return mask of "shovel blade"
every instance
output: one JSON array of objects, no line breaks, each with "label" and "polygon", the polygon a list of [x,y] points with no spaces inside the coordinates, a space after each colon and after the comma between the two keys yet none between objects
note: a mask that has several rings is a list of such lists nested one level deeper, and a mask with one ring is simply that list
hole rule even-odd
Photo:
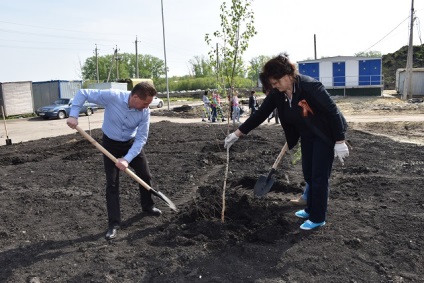
[{"label": "shovel blade", "polygon": [[178,212],[178,210],[175,204],[167,197],[162,193],[159,191],[158,191],[151,189],[152,194],[153,194],[163,200],[170,208],[176,212]]},{"label": "shovel blade", "polygon": [[271,189],[275,181],[274,177],[260,176],[256,183],[254,187],[254,196],[259,197],[263,196],[268,193]]}]

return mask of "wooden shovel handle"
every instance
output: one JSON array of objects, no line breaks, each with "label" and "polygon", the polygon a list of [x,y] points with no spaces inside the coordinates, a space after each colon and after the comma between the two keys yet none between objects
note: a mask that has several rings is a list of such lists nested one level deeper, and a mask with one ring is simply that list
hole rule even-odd
[{"label": "wooden shovel handle", "polygon": [[3,119],[4,125],[6,136],[8,139],[8,133],[7,129],[5,116],[3,104],[1,107]]},{"label": "wooden shovel handle", "polygon": [[[101,145],[88,134],[78,126],[76,126],[76,130],[84,137],[89,141],[104,154],[109,158],[115,163],[117,162],[117,158],[116,158]],[[127,169],[126,167],[125,172],[126,173],[145,188],[148,190],[152,190],[152,188],[132,171],[128,168]]]},{"label": "wooden shovel handle", "polygon": [[288,146],[287,142],[286,142],[278,156],[274,163],[272,167],[274,169],[276,169],[281,160],[284,155],[288,150]]}]

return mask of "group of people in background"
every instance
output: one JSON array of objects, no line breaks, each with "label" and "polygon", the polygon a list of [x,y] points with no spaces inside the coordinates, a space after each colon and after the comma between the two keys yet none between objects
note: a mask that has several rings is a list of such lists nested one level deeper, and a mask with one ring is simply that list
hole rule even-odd
[{"label": "group of people in background", "polygon": [[204,106],[202,113],[202,121],[204,122],[208,121],[215,122],[219,120],[224,121],[226,121],[222,108],[221,103],[221,99],[220,95],[216,92],[212,92],[212,96],[209,98],[208,96],[209,92],[207,89],[203,94],[202,99]]},{"label": "group of people in background", "polygon": [[[221,97],[216,91],[212,91],[211,97],[208,96],[209,92],[207,89],[202,96],[203,105],[202,118],[202,122],[211,121],[211,122],[222,121],[222,122],[226,121],[225,117],[221,103]],[[230,107],[230,116],[234,123],[240,123],[240,119],[241,109],[237,93],[234,93],[232,97],[228,96]]]},{"label": "group of people in background", "polygon": [[[209,95],[210,91],[206,90],[202,95],[203,107],[203,112],[201,110],[202,122],[210,121],[215,122],[219,120],[225,121],[225,117],[223,113],[223,109],[221,103],[221,99],[220,95],[213,90],[210,98]],[[236,123],[241,124],[240,117],[243,112],[239,98],[238,93],[234,90],[232,96],[228,94],[227,98],[229,103],[230,118],[232,119],[234,126]],[[257,98],[256,93],[253,89],[250,94],[249,101],[249,105],[250,115],[253,115],[259,107],[259,104]]]}]

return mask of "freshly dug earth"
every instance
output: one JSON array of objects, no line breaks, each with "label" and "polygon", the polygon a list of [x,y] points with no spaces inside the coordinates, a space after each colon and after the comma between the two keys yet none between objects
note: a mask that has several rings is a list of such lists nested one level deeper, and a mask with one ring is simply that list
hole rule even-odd
[{"label": "freshly dug earth", "polygon": [[[423,141],[424,123],[370,124],[356,125],[349,130],[348,139],[353,148],[343,167],[336,159],[332,175],[327,224],[316,231],[303,231],[298,228],[302,221],[293,215],[298,208],[290,205],[289,200],[300,195],[304,185],[300,164],[293,149],[284,157],[275,176],[277,180],[271,192],[262,198],[253,198],[253,188],[259,176],[267,174],[285,141],[281,127],[272,123],[263,125],[238,141],[229,151],[228,177],[225,181],[227,153],[223,148],[223,140],[232,126],[225,124],[180,124],[162,122],[152,124],[146,151],[154,178],[154,188],[162,192],[176,204],[180,211],[172,212],[161,199],[155,198],[156,204],[164,212],[162,217],[145,216],[141,211],[136,181],[125,175],[121,175],[121,201],[123,224],[116,240],[106,241],[104,236],[107,226],[104,189],[105,183],[101,153],[77,133],[70,135],[0,147],[0,199],[2,204],[0,214],[0,282],[229,282],[424,282],[424,202],[422,198],[422,186],[424,182],[424,146],[411,143],[401,143],[381,134],[390,135],[396,128]],[[223,187],[225,187],[225,222],[221,221]],[[92,136],[100,142],[101,130],[93,130]]]}]

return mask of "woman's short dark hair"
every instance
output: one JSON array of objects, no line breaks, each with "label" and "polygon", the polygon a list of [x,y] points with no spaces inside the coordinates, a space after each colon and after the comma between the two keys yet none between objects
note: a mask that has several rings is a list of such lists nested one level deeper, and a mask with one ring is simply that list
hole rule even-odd
[{"label": "woman's short dark hair", "polygon": [[273,88],[272,87],[270,83],[268,78],[266,78],[264,73],[262,71],[259,75],[259,80],[261,81],[262,87],[262,92],[265,93],[268,91],[269,91]]},{"label": "woman's short dark hair", "polygon": [[295,64],[291,63],[288,57],[288,53],[282,53],[277,56],[271,59],[264,65],[263,70],[263,75],[266,80],[273,79],[278,80],[284,76],[287,75],[294,77],[296,77],[298,73],[297,72]]},{"label": "woman's short dark hair", "polygon": [[132,90],[131,91],[131,95],[136,95],[141,99],[145,99],[149,96],[151,96],[152,97],[157,95],[157,92],[155,88],[151,83],[147,82],[141,82],[137,84],[136,84]]}]

